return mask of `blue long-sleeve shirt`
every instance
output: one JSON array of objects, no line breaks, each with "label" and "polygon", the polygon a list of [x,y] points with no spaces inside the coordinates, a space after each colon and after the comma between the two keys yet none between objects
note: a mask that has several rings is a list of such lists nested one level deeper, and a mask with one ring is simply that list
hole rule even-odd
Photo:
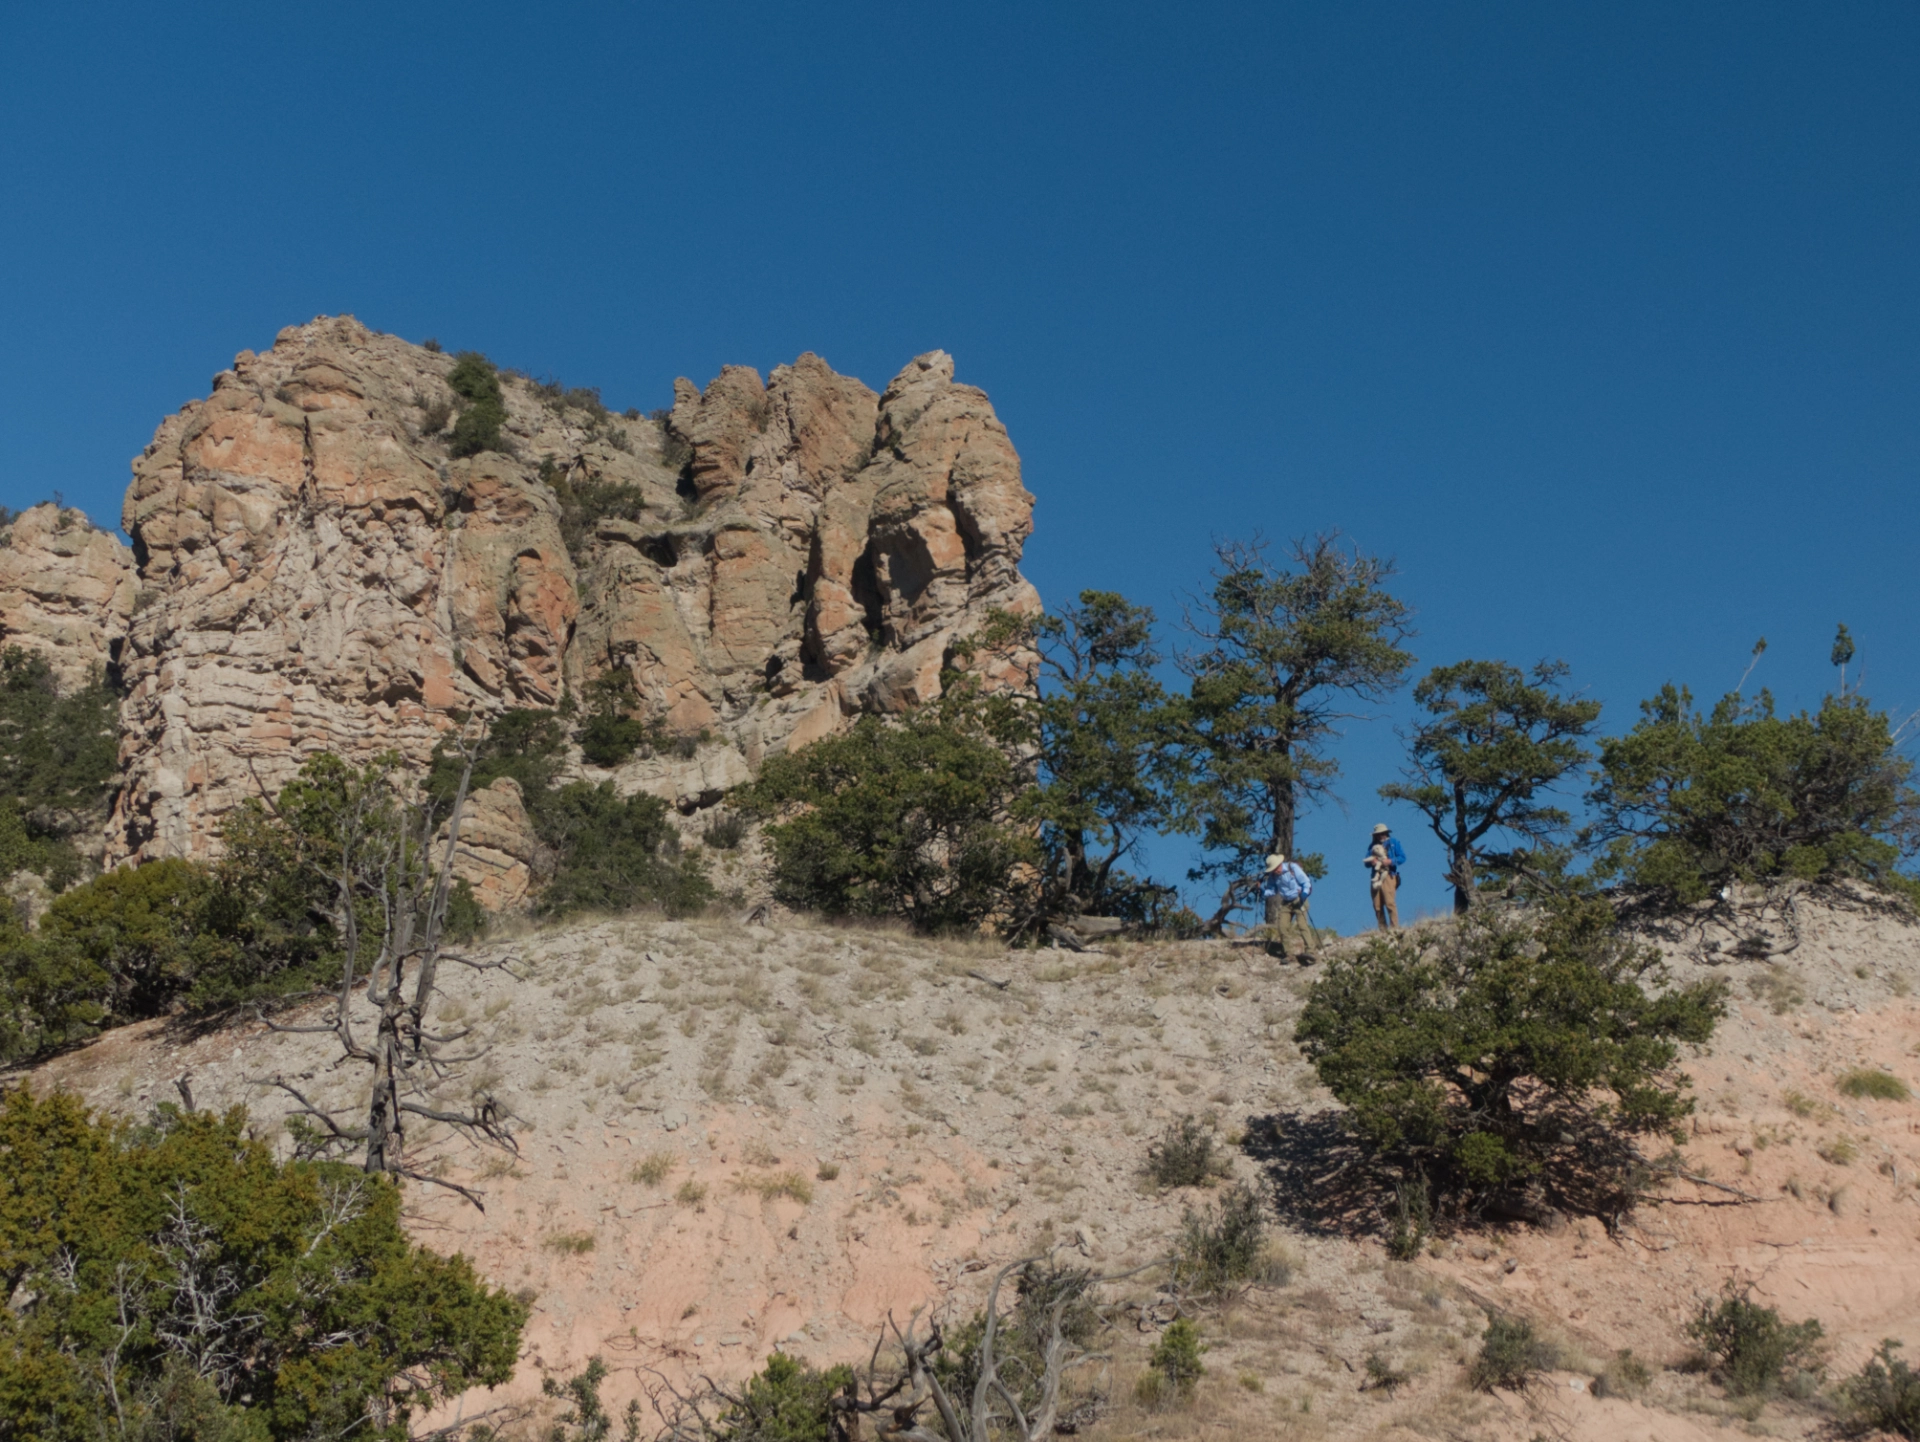
[{"label": "blue long-sleeve shirt", "polygon": [[1267,872],[1263,876],[1260,893],[1263,898],[1277,895],[1288,902],[1304,899],[1310,889],[1310,882],[1303,870],[1294,862],[1286,862],[1276,871]]}]

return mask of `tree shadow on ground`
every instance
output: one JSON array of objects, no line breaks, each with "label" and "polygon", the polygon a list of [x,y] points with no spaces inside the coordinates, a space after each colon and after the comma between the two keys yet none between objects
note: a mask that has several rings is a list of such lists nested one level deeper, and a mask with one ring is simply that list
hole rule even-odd
[{"label": "tree shadow on ground", "polygon": [[1298,1109],[1249,1118],[1243,1152],[1260,1166],[1280,1219],[1294,1229],[1315,1235],[1351,1238],[1381,1233],[1393,1210],[1396,1184],[1402,1171],[1349,1129],[1344,1111]]}]

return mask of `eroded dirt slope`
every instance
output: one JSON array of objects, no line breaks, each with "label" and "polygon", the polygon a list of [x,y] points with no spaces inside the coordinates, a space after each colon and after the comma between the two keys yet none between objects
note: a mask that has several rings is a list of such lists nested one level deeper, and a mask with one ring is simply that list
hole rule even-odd
[{"label": "eroded dirt slope", "polygon": [[[1311,973],[1231,944],[1109,945],[1105,955],[1027,954],[793,921],[751,929],[719,917],[683,923],[630,918],[493,940],[517,971],[455,977],[442,1019],[470,1023],[493,1049],[450,1090],[494,1090],[520,1118],[520,1156],[478,1152],[452,1137],[415,1138],[420,1154],[487,1195],[484,1215],[449,1193],[411,1188],[412,1226],[431,1246],[470,1253],[493,1279],[536,1298],[516,1399],[600,1352],[616,1367],[606,1394],[622,1403],[654,1372],[741,1376],[777,1345],[820,1362],[864,1356],[884,1315],[926,1306],[972,1309],[990,1265],[1054,1245],[1115,1271],[1161,1256],[1201,1193],[1156,1191],[1141,1176],[1147,1142],[1181,1113],[1210,1114],[1237,1144],[1236,1173],[1270,1185],[1291,1278],[1203,1319],[1214,1349],[1193,1410],[1148,1416],[1125,1399],[1154,1333],[1150,1319],[1115,1332],[1107,1436],[1691,1438],[1715,1435],[1736,1411],[1684,1361],[1683,1323],[1729,1280],[1752,1284],[1759,1299],[1827,1327],[1835,1373],[1853,1370],[1883,1335],[1920,1345],[1920,1102],[1848,1101],[1834,1083],[1849,1067],[1878,1065],[1918,1088],[1920,931],[1884,914],[1801,907],[1799,946],[1780,958],[1710,967],[1734,982],[1735,1013],[1692,1069],[1701,1099],[1688,1167],[1725,1188],[1675,1182],[1611,1235],[1596,1224],[1455,1234],[1410,1265],[1388,1262],[1371,1218],[1347,1214],[1338,1117],[1289,1040]],[[100,1107],[136,1113],[173,1096],[184,1073],[200,1106],[248,1105],[263,1135],[279,1133],[289,1099],[263,1083],[278,1074],[314,1095],[349,1104],[359,1080],[319,1039],[244,1025],[195,1038],[152,1024],[120,1032],[38,1069],[35,1085],[70,1087]],[[1461,1385],[1489,1306],[1532,1316],[1562,1345],[1569,1368],[1523,1397],[1480,1397]],[[1590,1380],[1625,1348],[1653,1369],[1640,1400],[1595,1399]],[[1780,1436],[1807,1435],[1823,1423],[1817,1407],[1779,1401],[1750,1423]],[[1681,975],[1699,974],[1712,957],[1692,934],[1671,946]],[[1411,1379],[1391,1391],[1365,1386],[1371,1356]],[[1155,1277],[1126,1283],[1152,1317]]]}]

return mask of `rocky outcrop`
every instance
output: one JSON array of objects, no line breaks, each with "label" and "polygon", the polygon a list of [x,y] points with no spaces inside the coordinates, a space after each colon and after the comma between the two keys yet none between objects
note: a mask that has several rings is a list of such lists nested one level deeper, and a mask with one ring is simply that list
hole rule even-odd
[{"label": "rocky outcrop", "polygon": [[[452,868],[455,878],[468,882],[481,905],[495,911],[519,907],[532,889],[543,858],[543,850],[525,810],[523,793],[517,781],[503,776],[468,796],[462,813],[460,839]],[[444,845],[446,827],[439,838]]]},{"label": "rocky outcrop", "polygon": [[133,553],[113,535],[93,527],[82,512],[45,502],[26,511],[0,532],[0,646],[19,647],[47,658],[61,692],[73,691],[112,671],[139,599]]},{"label": "rocky outcrop", "polygon": [[[995,610],[1033,611],[1039,602],[1016,568],[1032,519],[1015,452],[983,392],[954,382],[952,360],[938,351],[914,360],[879,396],[810,353],[768,375],[731,366],[703,390],[679,380],[669,413],[612,415],[587,396],[506,375],[504,448],[456,460],[443,433],[453,358],[334,317],[284,331],[266,353],[242,352],[206,398],[167,419],[135,466],[122,518],[139,566],[113,570],[110,536],[65,543],[66,602],[0,600],[0,626],[53,637],[60,617],[75,640],[51,640],[75,672],[108,654],[125,683],[122,786],[109,836],[111,859],[214,851],[221,818],[244,797],[278,787],[309,755],[328,750],[357,761],[390,749],[421,762],[460,716],[557,705],[613,672],[629,678],[640,708],[695,754],[637,760],[613,774],[622,791],[650,790],[693,810],[748,775],[765,755],[830,734],[864,711],[899,711],[936,697],[954,644]],[[494,846],[513,862],[469,879],[489,898],[512,893],[533,857]],[[57,516],[27,530],[36,555],[56,547]],[[582,498],[623,496],[608,516]]]}]

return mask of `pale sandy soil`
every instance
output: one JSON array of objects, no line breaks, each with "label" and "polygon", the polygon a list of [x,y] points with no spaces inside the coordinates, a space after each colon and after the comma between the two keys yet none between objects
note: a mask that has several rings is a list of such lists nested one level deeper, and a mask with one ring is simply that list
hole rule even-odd
[{"label": "pale sandy soil", "polygon": [[[776,1346],[822,1363],[864,1356],[887,1312],[973,1309],[991,1265],[1055,1245],[1109,1272],[1163,1256],[1196,1192],[1159,1193],[1141,1175],[1147,1142],[1182,1112],[1209,1114],[1236,1141],[1235,1174],[1270,1184],[1291,1279],[1203,1316],[1209,1372],[1191,1409],[1144,1414],[1129,1394],[1156,1329],[1127,1312],[1109,1340],[1111,1409],[1084,1437],[1699,1439],[1737,1430],[1784,1437],[1815,1436],[1829,1421],[1817,1402],[1737,1408],[1685,1363],[1684,1322],[1729,1279],[1752,1284],[1759,1299],[1827,1327],[1834,1374],[1851,1372],[1884,1335],[1920,1350],[1920,1102],[1849,1102],[1833,1084],[1849,1066],[1884,1066],[1920,1091],[1920,930],[1883,915],[1802,907],[1802,944],[1779,960],[1701,967],[1697,935],[1673,946],[1678,973],[1728,975],[1738,1004],[1707,1054],[1690,1060],[1702,1104],[1687,1155],[1692,1169],[1762,1200],[1677,1182],[1612,1235],[1588,1220],[1551,1234],[1523,1227],[1455,1232],[1414,1264],[1388,1262],[1374,1225],[1352,1226],[1336,1116],[1289,1040],[1311,973],[1228,943],[1108,946],[1108,955],[1024,954],[788,919],[769,927],[627,918],[494,940],[521,976],[454,974],[442,1018],[472,1022],[493,1048],[448,1094],[494,1088],[520,1117],[521,1155],[485,1154],[451,1138],[415,1138],[416,1152],[486,1192],[485,1214],[434,1188],[409,1187],[410,1222],[427,1245],[469,1253],[488,1276],[535,1299],[520,1376],[500,1396],[521,1400],[598,1352],[615,1367],[606,1396],[619,1405],[654,1374],[741,1377]],[[69,1087],[100,1107],[133,1114],[174,1096],[173,1079],[188,1072],[200,1106],[248,1105],[263,1136],[279,1134],[286,1098],[258,1083],[277,1073],[341,1102],[359,1085],[321,1038],[275,1034],[253,1023],[194,1038],[154,1024],[121,1031],[37,1069],[34,1085]],[[1490,1305],[1527,1315],[1564,1346],[1568,1368],[1519,1396],[1470,1394],[1461,1384]],[[1595,1399],[1590,1379],[1626,1347],[1654,1371],[1642,1400]],[[1363,1388],[1372,1354],[1413,1378],[1393,1393]],[[1122,1284],[1151,1310],[1156,1277]]]}]

